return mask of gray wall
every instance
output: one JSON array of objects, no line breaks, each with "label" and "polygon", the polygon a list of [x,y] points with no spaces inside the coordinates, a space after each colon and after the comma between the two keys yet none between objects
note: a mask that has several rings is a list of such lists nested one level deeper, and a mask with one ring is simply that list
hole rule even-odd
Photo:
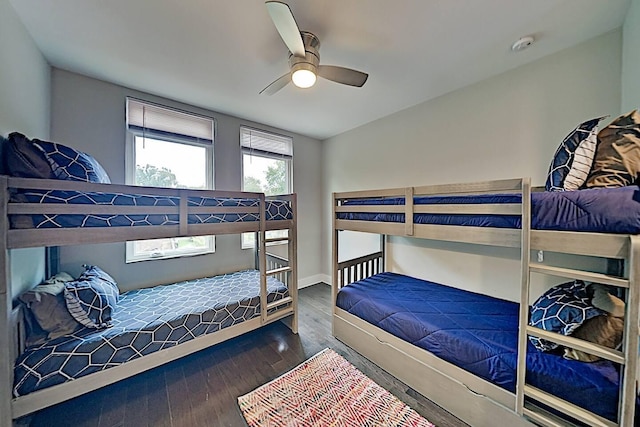
[{"label": "gray wall", "polygon": [[[215,112],[205,110],[59,69],[52,69],[51,139],[92,154],[106,169],[114,183],[124,183],[125,135],[125,97],[130,96],[214,117],[218,123],[214,150],[215,187],[221,190],[239,190],[241,185],[239,129],[242,124],[293,136],[294,144],[294,190],[298,193],[299,285],[314,284],[321,269],[320,219],[321,215],[321,168],[318,160],[321,156],[321,143],[317,140]],[[65,247],[61,251],[61,268],[74,274],[80,271],[82,263],[96,263],[114,276],[122,290],[233,271],[253,266],[253,250],[240,250],[240,235],[217,236],[215,254],[176,259],[147,261],[130,264],[124,264],[124,243]]]},{"label": "gray wall", "polygon": [[[330,192],[460,182],[530,176],[534,185],[543,185],[551,158],[563,137],[583,120],[605,114],[616,116],[620,112],[621,32],[616,31],[505,73],[386,117],[325,141],[323,147],[324,222],[323,267],[326,274],[331,272]],[[392,270],[514,300],[519,298],[517,282],[518,272],[517,251],[432,242],[405,238],[392,238],[389,250]]]},{"label": "gray wall", "polygon": [[640,108],[640,0],[632,0],[632,1],[623,26],[623,43],[622,76],[622,111],[625,112],[634,109]]},{"label": "gray wall", "polygon": [[[35,137],[46,138],[49,134],[50,82],[50,67],[38,49],[10,4],[8,0],[0,0],[0,57],[3,63],[0,73],[0,134],[5,135],[13,131],[18,131]],[[40,281],[44,273],[44,249],[24,249],[11,251],[12,282],[14,295]]]}]

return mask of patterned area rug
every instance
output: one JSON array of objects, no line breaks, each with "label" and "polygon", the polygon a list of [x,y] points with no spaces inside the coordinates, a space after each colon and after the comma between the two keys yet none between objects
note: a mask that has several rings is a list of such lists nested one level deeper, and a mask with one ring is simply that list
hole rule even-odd
[{"label": "patterned area rug", "polygon": [[403,426],[430,427],[434,426],[386,390],[371,380],[331,349],[325,349],[285,374],[247,394],[238,398],[240,408],[249,426],[254,427],[291,427],[295,426],[314,427],[326,426],[343,427]]}]

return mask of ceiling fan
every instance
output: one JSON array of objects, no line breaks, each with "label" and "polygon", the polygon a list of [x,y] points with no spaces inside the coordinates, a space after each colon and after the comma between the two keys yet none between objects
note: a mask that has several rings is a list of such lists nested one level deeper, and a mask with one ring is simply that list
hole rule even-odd
[{"label": "ceiling fan", "polygon": [[290,71],[273,82],[263,89],[260,94],[272,95],[284,87],[290,82],[301,88],[307,88],[314,85],[317,76],[342,84],[358,87],[362,87],[368,78],[368,74],[355,70],[338,66],[326,65],[319,65],[319,53],[320,41],[314,34],[304,31],[300,31],[289,7],[286,3],[279,1],[266,0],[265,4],[275,26],[285,44],[289,50],[289,63]]}]

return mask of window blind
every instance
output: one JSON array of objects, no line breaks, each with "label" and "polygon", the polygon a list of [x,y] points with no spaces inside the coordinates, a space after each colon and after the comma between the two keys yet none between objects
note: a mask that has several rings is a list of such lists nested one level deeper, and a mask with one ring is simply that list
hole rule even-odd
[{"label": "window blind", "polygon": [[127,127],[131,130],[136,130],[144,132],[155,132],[167,135],[185,137],[189,139],[196,139],[198,142],[213,143],[213,119],[183,112],[144,102],[131,98],[127,98]]},{"label": "window blind", "polygon": [[240,127],[240,145],[245,149],[252,151],[281,155],[281,156],[291,158],[293,155],[293,142],[292,138],[263,131],[247,127]]}]

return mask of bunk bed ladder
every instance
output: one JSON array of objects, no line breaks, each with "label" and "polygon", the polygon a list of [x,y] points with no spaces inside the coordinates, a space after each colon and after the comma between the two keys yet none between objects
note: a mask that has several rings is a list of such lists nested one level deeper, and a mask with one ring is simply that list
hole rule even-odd
[{"label": "bunk bed ladder", "polygon": [[[286,229],[288,235],[279,237],[266,237],[266,232],[262,226],[258,236],[259,245],[258,252],[264,254],[264,257],[259,257],[258,262],[265,262],[260,266],[261,275],[261,291],[265,291],[263,296],[261,292],[261,304],[262,322],[281,317],[281,312],[272,313],[273,310],[278,309],[284,306],[290,305],[293,312],[293,317],[291,321],[291,328],[294,333],[297,333],[297,258],[297,232],[296,217],[297,205],[296,194],[287,196],[293,213],[294,222],[291,227]],[[270,303],[267,302],[266,278],[273,275],[286,284],[289,292],[289,296]],[[266,253],[266,244],[286,242],[287,246],[287,258],[283,258],[273,254]],[[278,262],[269,262],[274,259]],[[262,281],[264,275],[264,285]]]},{"label": "bunk bed ladder", "polygon": [[528,318],[529,314],[528,305],[530,290],[530,243],[531,211],[531,187],[530,178],[523,178],[521,182],[521,233],[520,250],[521,264],[521,289],[519,315],[518,351],[517,360],[516,395],[516,413],[522,416],[524,413],[525,391],[526,361],[527,337],[525,325],[528,325]]},{"label": "bunk bed ladder", "polygon": [[[547,426],[571,425],[565,420],[539,407],[534,401],[554,409],[590,426],[598,426],[609,427],[634,425],[636,386],[636,374],[638,367],[638,325],[640,297],[637,287],[637,281],[640,276],[640,237],[630,235],[629,250],[626,259],[628,263],[628,279],[611,275],[546,265],[533,262],[529,263],[529,273],[535,273],[599,283],[624,289],[626,293],[625,316],[625,325],[622,351],[613,349],[576,338],[547,331],[528,325],[527,319],[521,318],[521,329],[519,339],[519,351],[524,348],[524,352],[518,356],[518,379],[517,408],[519,412],[539,424]],[[529,335],[555,342],[560,345],[583,351],[621,365],[620,393],[617,422],[610,421],[589,411],[527,384],[524,380],[524,372],[526,372],[526,341]],[[528,293],[523,286],[521,306],[528,308]],[[525,401],[526,396],[533,401]]]},{"label": "bunk bed ladder", "polygon": [[264,194],[260,194],[260,223],[259,230],[257,234],[257,244],[258,264],[260,275],[260,294],[261,322],[265,323],[267,319],[267,274],[266,251],[266,203]]}]

